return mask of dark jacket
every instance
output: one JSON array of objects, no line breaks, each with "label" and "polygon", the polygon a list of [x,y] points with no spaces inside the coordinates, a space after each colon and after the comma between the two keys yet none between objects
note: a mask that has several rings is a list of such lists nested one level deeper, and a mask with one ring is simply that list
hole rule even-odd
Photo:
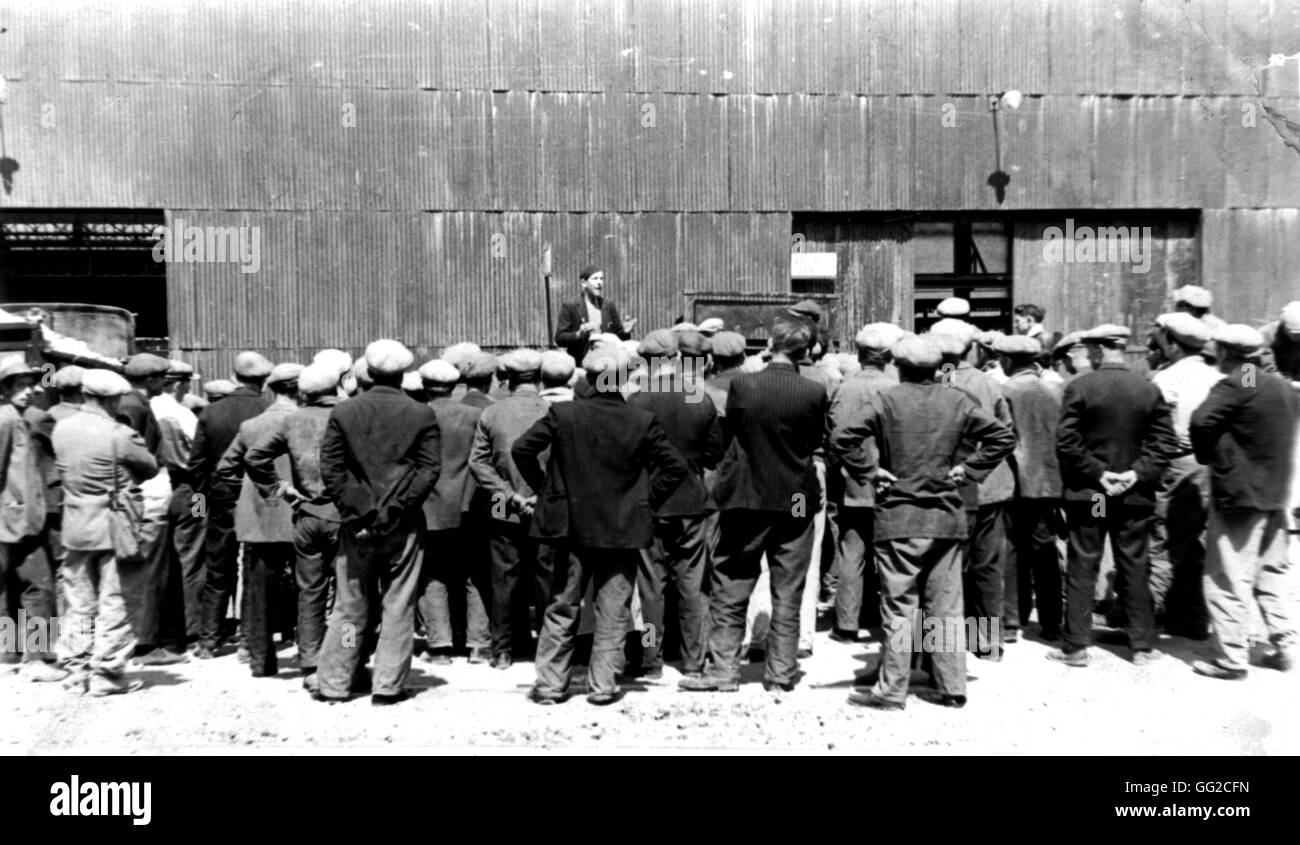
[{"label": "dark jacket", "polygon": [[441,469],[433,491],[423,505],[427,531],[437,531],[460,527],[462,515],[469,507],[477,485],[469,470],[468,461],[476,427],[483,408],[457,401],[448,396],[435,399],[429,403],[438,421],[441,444]]},{"label": "dark jacket", "polygon": [[795,367],[784,363],[773,363],[760,372],[738,376],[731,381],[722,427],[728,447],[716,473],[713,494],[720,510],[743,509],[812,515],[820,509],[820,486],[812,459],[825,440],[829,400],[824,386],[800,376]]},{"label": "dark jacket", "polygon": [[1104,493],[1100,480],[1104,472],[1135,472],[1138,480],[1122,497],[1127,504],[1154,505],[1156,489],[1178,446],[1168,406],[1158,388],[1148,380],[1120,364],[1103,364],[1100,369],[1079,376],[1066,384],[1057,431],[1057,450],[1065,500],[1092,501],[1095,494]]},{"label": "dark jacket", "polygon": [[967,535],[966,507],[962,491],[947,475],[954,466],[965,464],[968,481],[981,482],[1014,450],[1015,435],[966,392],[936,381],[905,383],[886,389],[866,405],[860,421],[840,426],[832,446],[852,477],[861,485],[870,483],[872,451],[855,445],[869,438],[875,439],[878,466],[898,477],[886,492],[876,497],[875,541],[918,538],[961,539]]},{"label": "dark jacket", "polygon": [[391,386],[376,385],[357,397],[336,406],[329,417],[321,447],[321,476],[344,524],[355,530],[368,529],[379,532],[395,529],[403,519],[413,517],[433,487],[440,473],[441,447],[439,427],[433,410]]},{"label": "dark jacket", "polygon": [[832,485],[828,476],[828,488],[841,493],[842,503],[847,507],[872,507],[876,498],[872,484],[854,478],[837,456],[839,451],[859,447],[871,452],[863,459],[868,463],[875,463],[875,444],[872,438],[856,443],[846,436],[849,428],[860,422],[871,404],[875,402],[883,391],[897,385],[897,379],[873,365],[845,378],[832,399],[829,412],[832,446],[830,471],[841,474],[842,483]]},{"label": "dark jacket", "polygon": [[[652,513],[661,507],[689,474],[689,467],[668,441],[660,422],[652,413],[629,406],[619,393],[601,392],[584,401],[557,403],[515,442],[511,457],[528,486],[540,491],[530,533],[546,539],[566,538],[573,546],[614,549],[646,549],[654,542]],[[549,471],[543,473],[541,454],[550,448]]]},{"label": "dark jacket", "polygon": [[657,378],[647,390],[631,395],[628,405],[653,413],[662,425],[668,440],[686,462],[691,471],[686,479],[655,515],[661,517],[698,516],[715,509],[710,501],[703,482],[703,471],[716,466],[724,451],[723,436],[716,409],[698,381],[683,386],[680,377]]},{"label": "dark jacket", "polygon": [[[557,322],[554,338],[555,345],[562,347],[581,365],[590,335],[579,328],[588,318],[585,295],[576,300],[562,304]],[[601,318],[600,333],[613,333],[623,339],[629,339],[631,334],[624,330],[621,317],[615,305],[609,299],[602,299],[600,306]]]},{"label": "dark jacket", "polygon": [[1061,387],[1044,380],[1038,370],[1031,368],[1016,373],[1000,386],[1009,406],[1017,439],[1012,465],[1016,481],[1016,496],[1020,498],[1041,499],[1055,499],[1061,496],[1060,470],[1056,451],[1056,430],[1061,414]]},{"label": "dark jacket", "polygon": [[161,435],[157,420],[146,397],[141,396],[138,390],[133,389],[120,398],[117,414],[117,420],[135,430],[143,439],[150,452],[156,454],[160,443]]},{"label": "dark jacket", "polygon": [[1196,459],[1210,467],[1211,496],[1218,510],[1244,509],[1279,511],[1287,507],[1298,414],[1300,410],[1294,390],[1278,376],[1256,370],[1251,376],[1254,382],[1243,385],[1243,374],[1240,369],[1215,385],[1202,405],[1193,414],[1189,431]]},{"label": "dark jacket", "polygon": [[[245,421],[261,414],[269,405],[260,393],[246,386],[241,386],[224,398],[206,407],[199,415],[185,480],[171,479],[174,487],[188,481],[198,493],[211,493],[216,468],[220,459],[237,435],[241,424]],[[238,490],[224,491],[233,500]]]},{"label": "dark jacket", "polygon": [[[293,512],[291,504],[278,496],[264,496],[247,472],[246,457],[250,448],[273,435],[298,408],[289,400],[282,398],[274,402],[261,414],[242,423],[239,432],[218,463],[215,475],[224,486],[240,488],[235,510],[235,530],[238,541],[251,543],[292,543],[294,539]],[[288,477],[293,469],[288,455],[282,455],[273,460],[278,477]]]}]

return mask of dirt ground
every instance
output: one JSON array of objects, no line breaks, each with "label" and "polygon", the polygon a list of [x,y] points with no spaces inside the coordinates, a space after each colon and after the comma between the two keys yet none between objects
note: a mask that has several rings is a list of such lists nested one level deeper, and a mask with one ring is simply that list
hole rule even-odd
[{"label": "dirt ground", "polygon": [[438,668],[416,660],[410,682],[419,695],[395,707],[373,707],[367,696],[341,704],[315,703],[301,688],[290,645],[282,650],[279,678],[254,679],[232,653],[212,661],[131,672],[146,688],[126,696],[98,699],[69,695],[56,684],[33,684],[14,675],[0,676],[0,713],[5,713],[0,750],[7,754],[202,754],[425,753],[686,752],[693,751],[944,754],[1113,754],[1294,755],[1300,751],[1300,674],[1256,668],[1245,682],[1214,681],[1194,675],[1188,666],[1200,645],[1176,638],[1161,638],[1163,658],[1148,668],[1134,667],[1120,646],[1096,646],[1090,668],[1071,668],[1045,660],[1048,645],[1027,639],[1008,647],[1002,663],[969,660],[969,703],[963,711],[944,708],[912,695],[905,711],[880,713],[846,705],[855,673],[875,664],[879,643],[837,644],[822,633],[793,693],[768,693],[761,686],[762,664],[749,664],[739,693],[687,693],[676,690],[677,673],[670,665],[662,683],[626,683],[627,696],[613,706],[596,708],[579,696],[555,707],[540,707],[525,699],[535,671],[528,661],[501,671],[459,660]]}]

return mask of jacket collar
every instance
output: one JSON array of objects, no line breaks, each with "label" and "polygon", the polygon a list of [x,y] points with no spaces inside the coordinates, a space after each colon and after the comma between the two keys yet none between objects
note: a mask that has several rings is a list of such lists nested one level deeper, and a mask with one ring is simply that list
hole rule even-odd
[{"label": "jacket collar", "polygon": [[241,384],[233,391],[228,395],[243,395],[260,397],[261,393],[246,385]]},{"label": "jacket collar", "polygon": [[783,371],[791,373],[797,373],[797,369],[795,365],[783,362],[777,362],[773,361],[768,363],[764,370],[774,370]]},{"label": "jacket collar", "polygon": [[373,394],[380,395],[391,395],[406,396],[400,389],[386,385],[374,385],[365,391],[365,395]]},{"label": "jacket collar", "polygon": [[623,394],[619,391],[594,391],[588,398],[592,400],[600,400],[610,402],[617,402],[621,404],[625,402]]}]

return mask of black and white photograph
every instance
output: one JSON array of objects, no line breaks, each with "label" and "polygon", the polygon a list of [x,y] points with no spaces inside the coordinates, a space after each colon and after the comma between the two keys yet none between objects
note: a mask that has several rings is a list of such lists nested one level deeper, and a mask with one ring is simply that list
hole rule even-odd
[{"label": "black and white photograph", "polygon": [[[1160,777],[1117,767],[1082,801],[1097,818],[1172,814],[1231,828],[1266,788],[1231,759],[1300,755],[1300,449],[1300,1],[1269,0],[0,0],[0,754],[66,761],[33,786],[44,823],[113,812],[149,825],[148,799],[65,764],[94,758],[451,756],[1198,757],[1200,768]],[[183,770],[156,769],[152,796]]]}]

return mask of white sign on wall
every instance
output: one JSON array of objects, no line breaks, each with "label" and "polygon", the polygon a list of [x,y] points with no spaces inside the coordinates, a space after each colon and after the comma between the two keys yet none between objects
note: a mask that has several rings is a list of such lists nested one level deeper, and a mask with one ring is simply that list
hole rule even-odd
[{"label": "white sign on wall", "polygon": [[791,278],[836,278],[838,274],[838,255],[834,252],[815,253],[805,252],[791,252]]}]

